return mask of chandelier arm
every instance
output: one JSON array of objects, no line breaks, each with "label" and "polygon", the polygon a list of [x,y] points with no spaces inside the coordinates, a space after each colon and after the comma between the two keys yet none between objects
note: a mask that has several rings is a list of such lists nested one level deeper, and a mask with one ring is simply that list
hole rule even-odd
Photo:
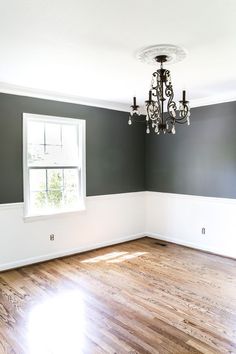
[{"label": "chandelier arm", "polygon": [[186,121],[180,121],[176,120],[176,123],[179,124],[186,124],[188,122]]},{"label": "chandelier arm", "polygon": [[186,115],[182,117],[176,117],[176,121],[185,121],[187,119],[187,115]]},{"label": "chandelier arm", "polygon": [[176,119],[174,118],[170,115],[168,115],[168,116],[165,120],[165,122],[170,122],[168,123],[174,124],[174,123]]},{"label": "chandelier arm", "polygon": [[160,116],[159,118],[160,112],[159,114],[159,109],[158,105],[154,104],[156,103],[152,101],[152,102],[147,104],[146,109],[148,117],[148,119],[153,120],[151,121],[159,120]]},{"label": "chandelier arm", "polygon": [[[174,118],[176,117],[176,114],[177,106],[174,100],[173,101],[174,95],[173,88],[171,83],[169,80],[169,84],[166,85],[166,88],[165,93],[167,98],[168,96],[167,110],[170,116]],[[170,81],[170,75],[168,70],[167,73],[168,76]]]},{"label": "chandelier arm", "polygon": [[166,128],[168,133],[170,133],[172,129],[175,124],[175,118],[173,118],[173,117],[169,115],[165,120]]},{"label": "chandelier arm", "polygon": [[181,122],[183,124],[187,122],[190,116],[190,110],[187,104],[184,104],[183,108],[180,112],[179,110],[179,116],[180,117],[176,118],[176,120],[179,124]]},{"label": "chandelier arm", "polygon": [[186,115],[185,117],[181,118],[177,118],[175,119],[176,123],[183,124],[185,124],[187,122],[188,118]]},{"label": "chandelier arm", "polygon": [[161,79],[159,70],[158,70],[153,73],[152,78],[151,88],[152,96],[154,96],[155,99],[156,97],[156,101],[152,101],[153,107],[155,103],[154,117],[152,120],[156,119],[160,120],[161,118],[161,106],[160,102],[161,90]]}]

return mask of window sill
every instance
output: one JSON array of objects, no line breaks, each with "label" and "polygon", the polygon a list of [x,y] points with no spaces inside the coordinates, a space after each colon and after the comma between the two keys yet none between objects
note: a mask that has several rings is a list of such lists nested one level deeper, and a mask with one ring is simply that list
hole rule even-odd
[{"label": "window sill", "polygon": [[75,209],[64,210],[60,211],[55,211],[42,214],[31,214],[23,216],[24,222],[30,222],[44,220],[48,219],[57,218],[65,216],[67,216],[75,214],[82,212],[83,212],[87,209],[86,208],[84,204]]}]

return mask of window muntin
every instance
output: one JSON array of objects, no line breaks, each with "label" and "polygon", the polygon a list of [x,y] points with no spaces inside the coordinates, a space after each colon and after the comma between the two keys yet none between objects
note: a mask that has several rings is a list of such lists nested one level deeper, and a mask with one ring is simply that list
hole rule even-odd
[{"label": "window muntin", "polygon": [[30,114],[24,114],[24,190],[25,212],[26,216],[50,214],[84,208],[85,184],[85,121],[76,119],[54,117],[42,116]]}]

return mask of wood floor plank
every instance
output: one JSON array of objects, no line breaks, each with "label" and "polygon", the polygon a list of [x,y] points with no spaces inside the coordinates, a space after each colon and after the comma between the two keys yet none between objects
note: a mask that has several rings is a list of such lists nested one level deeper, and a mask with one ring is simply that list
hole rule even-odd
[{"label": "wood floor plank", "polygon": [[0,273],[0,354],[117,354],[133,353],[152,354],[236,353],[236,261],[168,243],[163,247],[155,240],[148,237],[138,240],[18,269]]}]

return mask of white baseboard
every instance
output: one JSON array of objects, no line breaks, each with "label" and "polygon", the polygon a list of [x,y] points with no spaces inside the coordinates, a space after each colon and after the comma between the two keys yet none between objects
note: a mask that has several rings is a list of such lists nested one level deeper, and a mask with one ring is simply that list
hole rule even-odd
[{"label": "white baseboard", "polygon": [[134,235],[126,236],[110,241],[96,243],[91,245],[87,245],[77,248],[65,251],[66,252],[57,252],[37,257],[31,258],[23,259],[19,261],[6,263],[1,265],[0,268],[0,272],[33,264],[48,261],[54,259],[63,257],[77,254],[93,250],[122,243],[145,237],[143,233],[139,233]]},{"label": "white baseboard", "polygon": [[192,242],[186,241],[185,240],[171,237],[169,237],[156,233],[145,232],[145,236],[156,239],[162,241],[164,241],[179,245],[206,252],[216,255],[229,258],[236,259],[235,257],[232,257],[227,254],[219,253],[219,251],[208,247],[200,246]]}]

